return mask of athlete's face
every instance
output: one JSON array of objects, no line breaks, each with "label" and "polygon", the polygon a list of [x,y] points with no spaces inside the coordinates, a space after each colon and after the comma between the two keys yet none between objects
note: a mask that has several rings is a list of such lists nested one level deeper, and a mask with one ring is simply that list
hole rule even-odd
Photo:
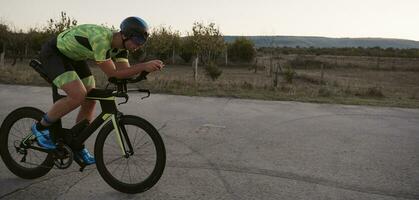
[{"label": "athlete's face", "polygon": [[126,41],[125,42],[125,46],[127,49],[128,50],[132,52],[136,51],[137,50],[142,47],[142,45],[137,43],[131,39],[130,39]]}]

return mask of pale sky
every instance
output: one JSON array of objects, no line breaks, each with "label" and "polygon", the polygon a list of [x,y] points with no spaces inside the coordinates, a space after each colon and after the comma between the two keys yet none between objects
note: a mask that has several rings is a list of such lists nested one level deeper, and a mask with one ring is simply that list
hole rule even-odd
[{"label": "pale sky", "polygon": [[0,0],[0,21],[11,24],[19,29],[47,25],[46,21],[51,18],[58,18],[61,11],[65,11],[70,16],[78,20],[79,24],[89,23],[113,25],[118,27],[121,20],[128,16],[139,16],[146,20],[152,28],[160,25],[169,26],[183,34],[191,30],[193,22],[198,21],[206,23],[213,22],[218,26],[224,35],[276,35],[299,36],[350,37],[373,37],[409,39],[419,41],[419,0],[299,0],[174,0],[109,0]]}]

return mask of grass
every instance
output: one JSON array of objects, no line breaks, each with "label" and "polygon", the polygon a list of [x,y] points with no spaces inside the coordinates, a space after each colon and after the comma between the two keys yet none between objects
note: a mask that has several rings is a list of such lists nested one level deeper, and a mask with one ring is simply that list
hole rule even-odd
[{"label": "grass", "polygon": [[[258,74],[246,67],[222,67],[223,74],[215,81],[205,76],[205,72],[203,67],[198,68],[198,82],[194,81],[192,66],[186,66],[168,65],[163,71],[150,74],[147,81],[139,84],[139,87],[147,88],[156,93],[160,93],[193,96],[208,96],[271,100],[278,100],[340,104],[419,108],[419,70],[410,71],[406,70],[382,70],[355,68],[330,68],[324,69],[324,77],[322,81],[320,69],[297,69],[291,84],[284,75],[280,75],[278,87],[273,87],[273,78],[267,72],[259,70]],[[24,62],[12,66],[0,67],[0,83],[49,86],[42,78]],[[97,87],[103,87],[107,84],[106,77],[97,67],[92,67],[92,71],[96,78]]]}]

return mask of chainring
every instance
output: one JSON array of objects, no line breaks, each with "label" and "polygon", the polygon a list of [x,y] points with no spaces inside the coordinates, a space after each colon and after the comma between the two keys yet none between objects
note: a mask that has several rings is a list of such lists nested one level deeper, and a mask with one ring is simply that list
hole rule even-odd
[{"label": "chainring", "polygon": [[62,143],[57,145],[57,149],[55,153],[54,154],[54,165],[59,169],[65,169],[71,166],[71,165],[73,161],[73,157],[74,155],[72,149],[67,145]]}]

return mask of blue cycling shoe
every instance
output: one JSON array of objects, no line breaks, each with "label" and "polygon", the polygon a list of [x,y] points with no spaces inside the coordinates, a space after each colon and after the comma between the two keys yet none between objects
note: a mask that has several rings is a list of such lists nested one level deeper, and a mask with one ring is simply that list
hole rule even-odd
[{"label": "blue cycling shoe", "polygon": [[47,149],[56,149],[56,146],[52,140],[50,136],[49,130],[47,129],[40,131],[36,128],[36,124],[34,124],[31,129],[33,134],[35,135],[39,146],[40,146]]},{"label": "blue cycling shoe", "polygon": [[86,148],[83,148],[82,150],[77,153],[77,154],[83,161],[86,165],[96,164],[95,163],[95,159],[89,152]]}]

